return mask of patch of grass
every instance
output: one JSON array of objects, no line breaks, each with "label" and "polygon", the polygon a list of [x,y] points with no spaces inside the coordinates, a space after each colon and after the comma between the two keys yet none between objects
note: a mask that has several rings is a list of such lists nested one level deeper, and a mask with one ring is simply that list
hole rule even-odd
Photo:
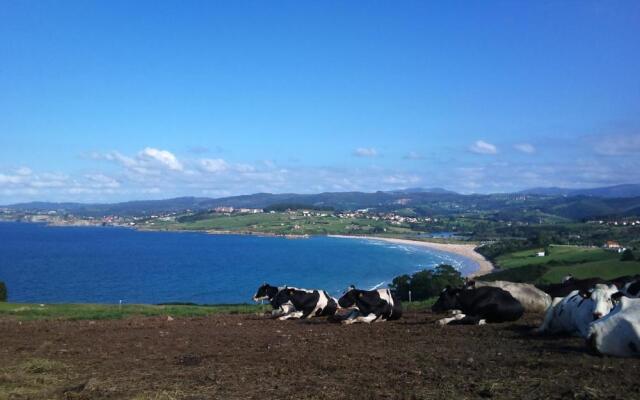
[{"label": "patch of grass", "polygon": [[130,400],[175,400],[183,398],[186,395],[182,391],[177,390],[173,391],[164,391],[149,393],[144,393],[136,395]]},{"label": "patch of grass", "polygon": [[0,400],[6,400],[18,398],[51,398],[45,393],[68,378],[68,373],[66,365],[60,362],[47,359],[34,358],[23,361],[20,365],[5,367],[0,369]]},{"label": "patch of grass", "polygon": [[599,277],[605,279],[611,279],[627,275],[633,275],[640,274],[640,262],[636,261],[604,260],[569,266],[560,266],[551,268],[541,277],[541,282],[560,282],[562,278],[570,274],[577,278],[582,278]]},{"label": "patch of grass", "polygon": [[194,305],[128,305],[86,304],[33,304],[11,303],[0,303],[0,316],[8,316],[26,320],[45,319],[84,320],[119,319],[135,316],[170,316],[176,318],[205,316],[220,313],[240,314],[255,313],[264,310],[266,306],[245,304],[200,306]]},{"label": "patch of grass", "polygon": [[411,311],[418,311],[429,310],[433,304],[437,301],[437,297],[433,297],[422,301],[404,302],[402,304],[404,310]]},{"label": "patch of grass", "polygon": [[30,359],[24,362],[20,365],[20,369],[26,373],[33,374],[40,374],[52,372],[56,370],[61,370],[64,368],[64,364],[56,361],[46,359],[34,358],[35,359]]},{"label": "patch of grass", "polygon": [[517,268],[529,265],[541,265],[545,264],[554,265],[568,265],[605,260],[613,260],[619,258],[617,253],[608,251],[598,248],[571,246],[564,246],[554,245],[549,247],[551,253],[543,257],[538,257],[536,253],[544,251],[543,248],[532,249],[505,254],[496,258],[496,263],[501,269]]},{"label": "patch of grass", "polygon": [[506,269],[478,277],[478,280],[482,280],[493,281],[500,280],[525,283],[538,281],[549,271],[550,267],[545,265],[527,265],[522,267]]}]

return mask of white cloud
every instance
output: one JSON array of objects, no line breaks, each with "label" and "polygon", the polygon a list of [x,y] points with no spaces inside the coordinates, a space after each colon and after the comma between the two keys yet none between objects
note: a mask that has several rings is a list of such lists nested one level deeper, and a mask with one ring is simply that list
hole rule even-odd
[{"label": "white cloud", "polygon": [[395,174],[393,175],[385,176],[382,180],[382,182],[387,184],[399,186],[414,185],[420,182],[421,178],[416,175]]},{"label": "white cloud", "polygon": [[115,179],[106,175],[99,173],[95,174],[87,174],[83,176],[88,180],[91,187],[96,188],[117,188],[121,186],[119,182]]},{"label": "white cloud", "polygon": [[414,151],[410,151],[410,152],[404,155],[403,158],[403,159],[408,160],[421,160],[425,158],[424,156],[419,153]]},{"label": "white cloud", "polygon": [[206,172],[215,173],[226,171],[229,169],[229,164],[225,160],[221,159],[201,159],[199,163],[202,170]]},{"label": "white cloud", "polygon": [[496,146],[490,143],[486,142],[482,140],[477,140],[474,144],[469,147],[469,150],[474,153],[481,154],[488,154],[492,155],[498,153],[498,150]]},{"label": "white cloud", "polygon": [[532,145],[528,143],[520,143],[514,145],[514,148],[519,151],[528,154],[532,154],[536,152],[536,148]]},{"label": "white cloud", "polygon": [[21,167],[16,170],[16,174],[22,176],[27,176],[32,174],[32,170],[30,168],[26,167],[22,166],[24,167]]},{"label": "white cloud", "polygon": [[184,169],[181,163],[174,154],[166,150],[161,150],[154,148],[147,147],[139,153],[139,157],[143,159],[151,159],[155,160],[161,164],[172,170],[178,171],[182,171]]},{"label": "white cloud", "polygon": [[159,175],[168,170],[182,173],[189,172],[185,170],[183,165],[174,154],[166,150],[162,150],[150,147],[148,147],[137,153],[134,157],[127,156],[117,151],[105,153],[93,152],[89,154],[90,158],[98,160],[105,160],[114,162],[122,166],[132,173],[140,175]]},{"label": "white cloud", "polygon": [[361,148],[357,148],[353,151],[353,155],[357,157],[374,157],[378,156],[378,151],[374,148],[367,148],[359,147]]},{"label": "white cloud", "polygon": [[22,178],[21,177],[17,175],[13,175],[3,174],[0,173],[0,185],[9,184],[16,184],[21,182]]},{"label": "white cloud", "polygon": [[607,135],[591,138],[592,145],[596,153],[603,155],[623,155],[636,154],[640,153],[640,134],[614,134],[610,135]]}]

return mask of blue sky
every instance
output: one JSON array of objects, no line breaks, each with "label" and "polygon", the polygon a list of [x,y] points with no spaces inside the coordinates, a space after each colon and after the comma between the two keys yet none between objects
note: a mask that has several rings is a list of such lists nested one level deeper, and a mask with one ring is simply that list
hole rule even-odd
[{"label": "blue sky", "polygon": [[640,3],[636,1],[339,2],[91,1],[0,1],[0,204],[33,200],[80,201],[113,201],[193,195],[214,197],[259,192],[375,191],[410,187],[443,187],[465,193],[513,191],[536,186],[590,187],[640,181]]}]

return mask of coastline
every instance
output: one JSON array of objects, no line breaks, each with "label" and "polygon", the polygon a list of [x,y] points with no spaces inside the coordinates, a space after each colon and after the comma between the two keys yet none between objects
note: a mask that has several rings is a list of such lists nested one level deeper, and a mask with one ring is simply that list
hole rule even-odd
[{"label": "coastline", "polygon": [[478,265],[478,268],[473,272],[465,276],[472,278],[493,272],[495,269],[494,265],[479,253],[475,251],[475,245],[471,244],[457,244],[439,243],[415,240],[405,239],[390,238],[375,236],[361,236],[339,235],[327,235],[328,237],[352,239],[363,239],[384,241],[390,243],[409,245],[422,247],[458,255],[468,259]]}]

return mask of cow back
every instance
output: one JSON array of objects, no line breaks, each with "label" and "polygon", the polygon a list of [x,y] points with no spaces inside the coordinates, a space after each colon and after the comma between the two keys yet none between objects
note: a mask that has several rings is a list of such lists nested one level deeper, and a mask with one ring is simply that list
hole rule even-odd
[{"label": "cow back", "polygon": [[480,288],[463,290],[460,293],[460,300],[461,310],[463,313],[484,318],[489,322],[499,322],[514,321],[520,318],[524,312],[524,308],[520,302],[511,295],[508,291],[494,287],[478,287]]},{"label": "cow back", "polygon": [[474,286],[477,287],[482,287],[487,286],[500,288],[510,293],[514,298],[520,302],[526,312],[544,312],[551,305],[551,296],[531,284],[523,283],[517,283],[506,281],[475,281]]}]

